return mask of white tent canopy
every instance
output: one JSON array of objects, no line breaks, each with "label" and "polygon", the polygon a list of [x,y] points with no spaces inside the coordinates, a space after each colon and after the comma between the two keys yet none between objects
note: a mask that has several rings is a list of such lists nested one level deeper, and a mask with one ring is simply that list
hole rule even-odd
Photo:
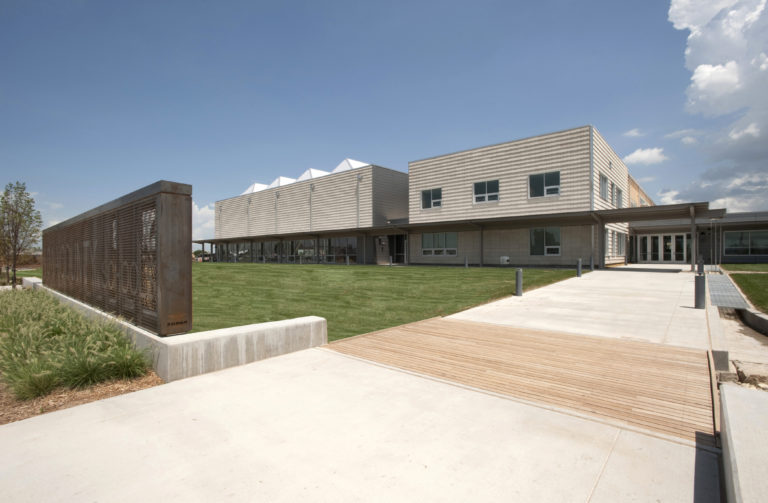
[{"label": "white tent canopy", "polygon": [[259,183],[254,183],[248,187],[241,195],[243,195],[251,193],[258,192],[267,188],[267,185]]},{"label": "white tent canopy", "polygon": [[282,176],[278,176],[273,182],[269,184],[268,188],[282,187],[283,186],[291,184],[297,181],[296,180],[296,179],[291,178]]},{"label": "white tent canopy", "polygon": [[346,158],[331,172],[336,173],[350,170],[367,166],[371,164],[355,160],[354,159]]},{"label": "white tent canopy", "polygon": [[331,174],[329,172],[317,169],[311,168],[305,171],[296,181],[301,181],[318,178],[326,175]]}]

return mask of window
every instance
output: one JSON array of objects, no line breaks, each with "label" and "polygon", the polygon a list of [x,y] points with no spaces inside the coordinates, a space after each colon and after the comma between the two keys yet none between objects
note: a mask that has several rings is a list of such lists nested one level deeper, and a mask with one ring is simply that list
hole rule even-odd
[{"label": "window", "polygon": [[444,232],[440,233],[422,233],[422,255],[427,256],[432,256],[457,255],[457,242],[458,240],[456,232]]},{"label": "window", "polygon": [[435,189],[430,189],[422,191],[422,208],[425,209],[439,207],[441,207],[442,191],[440,187]]},{"label": "window", "polygon": [[768,255],[768,231],[726,231],[724,234],[724,255]]},{"label": "window", "polygon": [[529,180],[529,197],[540,197],[552,195],[559,195],[560,191],[560,172],[557,171],[539,174],[530,175]]},{"label": "window", "polygon": [[499,201],[499,181],[497,180],[490,181],[478,182],[474,183],[474,202],[477,203],[482,202]]},{"label": "window", "polygon": [[613,206],[615,204],[616,194],[616,187],[614,183],[610,181],[610,201]]},{"label": "window", "polygon": [[609,195],[608,192],[609,187],[608,182],[608,178],[604,175],[600,174],[600,197],[605,200],[608,200]]},{"label": "window", "polygon": [[616,190],[616,202],[615,204],[617,208],[622,208],[623,206],[623,191],[617,187]]},{"label": "window", "polygon": [[530,230],[530,255],[560,256],[560,227],[547,227],[545,228],[534,228]]}]

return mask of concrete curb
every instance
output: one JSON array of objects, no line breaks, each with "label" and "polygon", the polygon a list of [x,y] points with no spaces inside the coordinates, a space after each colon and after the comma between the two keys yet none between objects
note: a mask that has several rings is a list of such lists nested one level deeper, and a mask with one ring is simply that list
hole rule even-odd
[{"label": "concrete curb", "polygon": [[768,480],[765,476],[766,451],[768,453],[768,436],[764,435],[768,427],[768,393],[743,387],[732,383],[724,383],[720,386],[722,425],[721,435],[723,466],[727,502],[761,502],[768,492]]},{"label": "concrete curb", "polygon": [[279,321],[247,325],[168,337],[161,337],[118,318],[46,287],[40,281],[32,283],[34,288],[41,288],[93,320],[114,322],[132,341],[137,348],[148,350],[152,354],[153,369],[166,382],[182,379],[322,345],[327,343],[327,322],[323,317],[311,316]]},{"label": "concrete curb", "polygon": [[710,346],[713,360],[716,371],[729,371],[729,354],[725,336],[723,330],[719,311],[718,307],[712,304],[708,287],[705,288],[706,302],[706,314],[710,340]]}]

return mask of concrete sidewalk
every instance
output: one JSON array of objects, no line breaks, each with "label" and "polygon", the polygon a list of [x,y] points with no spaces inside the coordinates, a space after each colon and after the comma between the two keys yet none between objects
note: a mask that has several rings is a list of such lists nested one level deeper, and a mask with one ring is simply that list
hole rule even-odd
[{"label": "concrete sidewalk", "polygon": [[657,501],[719,501],[718,456],[710,451],[551,409],[543,408],[371,364],[323,349],[311,349],[33,418],[0,427],[0,492],[4,501],[304,501]]},{"label": "concrete sidewalk", "polygon": [[596,270],[587,274],[528,292],[521,297],[509,297],[458,313],[449,317],[459,319],[596,336],[628,338],[672,345],[705,349],[710,348],[705,310],[694,309],[694,274],[689,272],[689,266],[655,265],[632,265],[615,269]]}]

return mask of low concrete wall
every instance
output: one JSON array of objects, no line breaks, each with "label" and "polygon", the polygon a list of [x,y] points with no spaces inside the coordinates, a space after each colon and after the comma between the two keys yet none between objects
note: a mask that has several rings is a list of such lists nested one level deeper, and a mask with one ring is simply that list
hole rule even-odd
[{"label": "low concrete wall", "polygon": [[724,383],[720,386],[721,402],[721,437],[723,465],[727,502],[753,502],[764,501],[768,491],[768,479],[765,469],[768,459],[768,392],[747,388],[731,383]]},{"label": "low concrete wall", "polygon": [[168,382],[248,363],[321,345],[327,343],[327,323],[324,318],[312,316],[298,318],[167,337],[158,336],[46,287],[39,282],[34,284],[34,288],[42,288],[91,319],[114,322],[133,342],[138,348],[149,350],[153,358],[153,368],[164,381]]},{"label": "low concrete wall", "polygon": [[25,277],[23,278],[22,279],[22,288],[35,288],[36,285],[41,285],[42,283],[42,279],[35,277]]},{"label": "low concrete wall", "polygon": [[768,335],[768,316],[760,312],[750,309],[740,309],[737,310],[740,317],[743,322],[755,330],[765,335]]}]

